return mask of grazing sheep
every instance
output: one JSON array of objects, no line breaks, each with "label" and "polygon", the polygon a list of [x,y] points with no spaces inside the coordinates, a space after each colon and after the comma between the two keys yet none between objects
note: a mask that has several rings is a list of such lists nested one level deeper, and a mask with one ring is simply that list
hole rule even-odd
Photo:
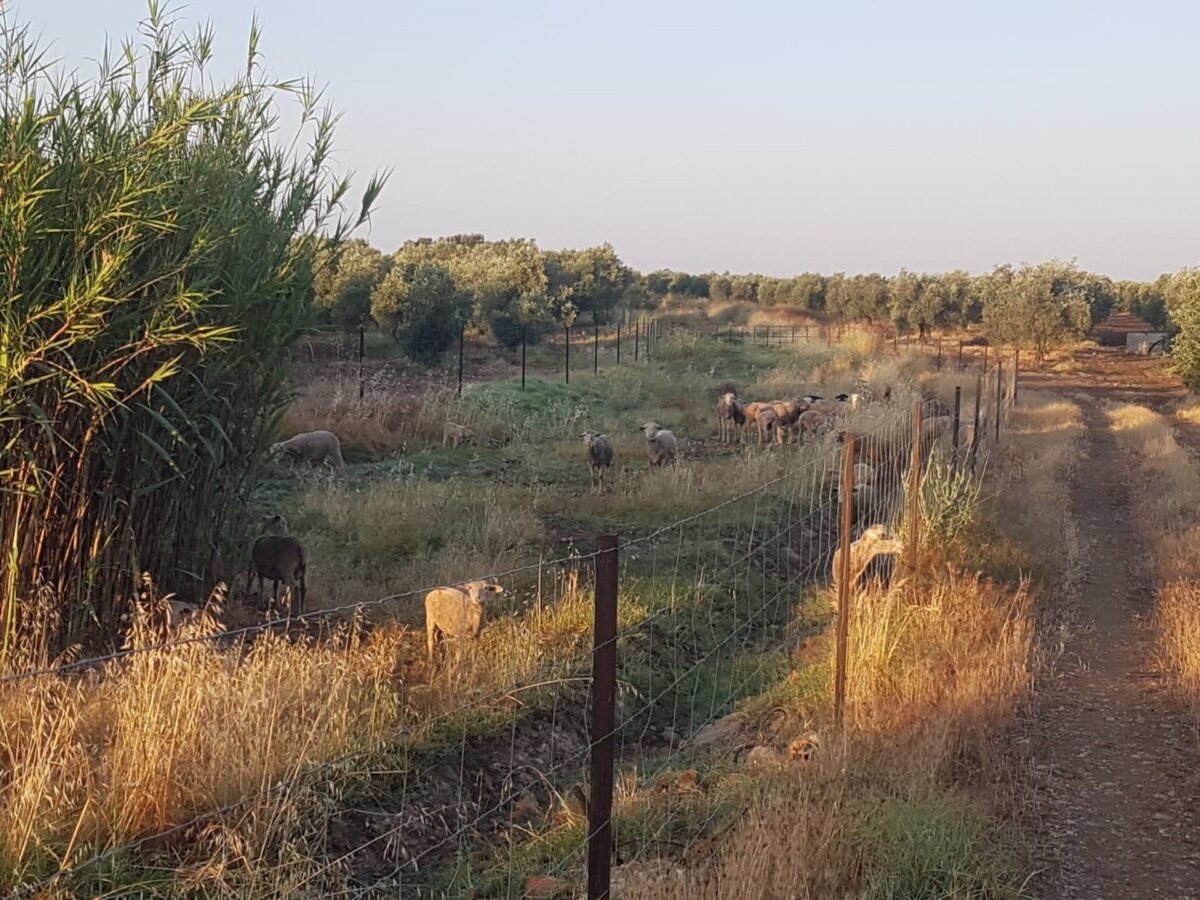
[{"label": "grazing sheep", "polygon": [[756,419],[759,446],[771,442],[773,432],[776,436],[780,432],[778,419],[774,410],[768,405],[764,404],[763,408],[759,410]]},{"label": "grazing sheep", "polygon": [[264,534],[257,539],[253,547],[251,565],[247,575],[247,586],[249,586],[252,573],[257,573],[259,597],[263,597],[263,579],[272,581],[272,606],[278,605],[279,582],[284,584],[285,597],[289,599],[289,613],[303,614],[306,592],[305,580],[307,557],[305,549],[299,540],[287,534],[287,522],[281,515],[264,517]]},{"label": "grazing sheep", "polygon": [[[876,475],[874,467],[865,463],[855,463],[853,471],[852,499],[855,507],[856,515],[860,515],[869,508],[876,495]],[[838,501],[841,502],[843,497],[843,485],[839,478],[837,490]]]},{"label": "grazing sheep", "polygon": [[809,404],[809,408],[835,418],[845,416],[857,409],[861,397],[857,394],[848,394],[842,393],[831,399],[817,399]]},{"label": "grazing sheep", "polygon": [[287,440],[273,444],[270,449],[271,455],[287,457],[290,463],[303,462],[316,464],[323,463],[337,469],[344,468],[345,464],[340,449],[340,443],[336,435],[328,431],[316,431],[298,434]]},{"label": "grazing sheep", "polygon": [[675,435],[669,430],[661,429],[655,422],[648,422],[641,428],[646,440],[646,448],[648,463],[651,468],[674,464],[676,460],[677,442]]},{"label": "grazing sheep", "polygon": [[476,443],[478,435],[476,431],[472,428],[448,421],[444,423],[442,446],[446,448],[448,444],[455,449],[463,442]]},{"label": "grazing sheep", "polygon": [[802,441],[806,437],[818,437],[828,432],[832,426],[832,419],[824,413],[811,409],[807,409],[799,415],[795,424],[795,429],[798,441]]},{"label": "grazing sheep", "polygon": [[776,436],[779,443],[784,443],[786,433],[794,427],[799,418],[809,407],[809,403],[801,398],[788,401],[769,401],[769,406],[775,414],[777,422],[776,427]]},{"label": "grazing sheep", "polygon": [[[903,472],[910,453],[910,442],[903,442],[899,445],[894,444],[885,437],[874,434],[858,435],[855,445],[856,459],[871,465],[876,469],[878,482],[880,475],[889,483],[895,483]],[[837,444],[843,444],[846,432],[838,430],[836,440]]]},{"label": "grazing sheep", "polygon": [[721,397],[717,406],[718,432],[719,439],[723,441],[732,441],[735,435],[739,435],[747,420],[745,406],[739,401],[733,391],[727,391]]},{"label": "grazing sheep", "polygon": [[599,492],[603,493],[605,489],[605,478],[614,458],[614,449],[607,435],[590,431],[582,434],[587,450],[587,459],[592,480],[592,491],[596,490],[598,484]]},{"label": "grazing sheep", "polygon": [[[864,574],[868,574],[868,569],[884,583],[890,578],[890,569],[894,564],[894,557],[902,551],[903,545],[886,525],[876,524],[865,529],[859,539],[852,542],[850,548],[850,588],[854,589]],[[833,559],[833,574],[835,586],[840,579],[841,565],[841,547],[835,551]],[[872,565],[877,557],[888,557],[889,567]]]},{"label": "grazing sheep", "polygon": [[504,589],[500,585],[480,580],[466,583],[456,587],[443,587],[432,590],[425,597],[427,643],[428,658],[431,665],[434,661],[438,632],[446,638],[458,638],[469,637],[477,641],[481,633],[485,617],[485,603],[493,597],[503,593]]}]

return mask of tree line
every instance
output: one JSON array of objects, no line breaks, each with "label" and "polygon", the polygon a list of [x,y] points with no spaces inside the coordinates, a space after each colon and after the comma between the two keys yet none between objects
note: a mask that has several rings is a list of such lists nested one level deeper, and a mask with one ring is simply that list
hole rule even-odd
[{"label": "tree line", "polygon": [[509,349],[578,320],[601,325],[612,322],[618,309],[654,309],[671,298],[793,307],[841,320],[886,323],[903,330],[962,327],[981,323],[990,337],[1002,342],[1029,346],[1039,358],[1051,347],[1082,337],[1117,308],[1139,315],[1158,328],[1168,327],[1168,302],[1183,276],[1164,276],[1153,282],[1119,281],[1080,269],[1074,262],[1054,260],[1036,264],[1000,265],[979,276],[960,270],[941,273],[919,273],[902,269],[897,275],[806,273],[787,278],[750,274],[696,274],[663,270],[641,274],[623,263],[609,244],[589,248],[544,251],[528,238],[490,241],[478,234],[410,240],[389,256],[359,239],[326,249],[318,262],[313,294],[315,305],[328,324],[353,329],[372,321],[399,341],[411,357],[433,363],[454,343],[461,328],[472,326]]}]

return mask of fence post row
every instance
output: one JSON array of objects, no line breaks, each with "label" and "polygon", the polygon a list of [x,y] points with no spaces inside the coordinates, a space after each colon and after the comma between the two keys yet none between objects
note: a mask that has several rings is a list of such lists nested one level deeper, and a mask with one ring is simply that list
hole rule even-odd
[{"label": "fence post row", "polygon": [[920,525],[920,503],[921,473],[923,461],[923,404],[917,401],[914,405],[913,428],[913,445],[911,461],[909,517],[911,540],[909,555],[910,572],[915,575],[918,569],[919,559]]},{"label": "fence post row", "polygon": [[588,806],[587,877],[587,895],[590,900],[600,900],[609,897],[613,838],[611,817],[614,783],[618,577],[618,536],[610,534],[597,535],[598,554],[595,561],[594,638],[592,674],[592,721],[590,755],[590,801]]},{"label": "fence post row", "polygon": [[457,395],[461,398],[463,391],[464,350],[465,334],[465,324],[460,324],[460,330],[458,350],[458,374]]},{"label": "fence post row", "polygon": [[837,729],[843,728],[846,686],[848,638],[849,629],[852,526],[855,444],[856,438],[852,432],[846,432],[842,479],[840,514],[839,564],[837,573],[838,587],[837,631],[834,709]]},{"label": "fence post row", "polygon": [[359,372],[359,401],[363,401],[365,394],[365,380],[364,369],[365,347],[365,327],[360,324],[359,335],[359,346],[358,350]]}]

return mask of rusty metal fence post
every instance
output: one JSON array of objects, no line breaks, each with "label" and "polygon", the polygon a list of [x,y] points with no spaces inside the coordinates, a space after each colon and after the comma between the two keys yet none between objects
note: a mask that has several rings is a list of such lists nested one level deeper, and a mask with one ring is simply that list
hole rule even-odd
[{"label": "rusty metal fence post", "polygon": [[595,562],[595,587],[592,678],[592,720],[590,754],[590,801],[588,806],[587,875],[587,897],[591,900],[602,900],[610,894],[613,837],[611,816],[613,799],[615,746],[617,604],[618,600],[618,536],[610,534],[596,536],[598,553]]},{"label": "rusty metal fence post", "polygon": [[911,543],[909,550],[909,563],[910,573],[915,575],[918,569],[919,559],[920,527],[920,494],[923,447],[923,411],[921,403],[914,403],[913,421],[913,439],[909,490],[910,491],[908,517]]},{"label": "rusty metal fence post", "polygon": [[840,516],[839,565],[837,574],[838,586],[837,631],[834,709],[836,726],[841,729],[844,724],[850,603],[850,593],[853,497],[855,450],[855,435],[848,431],[844,436],[845,446],[843,466]]}]

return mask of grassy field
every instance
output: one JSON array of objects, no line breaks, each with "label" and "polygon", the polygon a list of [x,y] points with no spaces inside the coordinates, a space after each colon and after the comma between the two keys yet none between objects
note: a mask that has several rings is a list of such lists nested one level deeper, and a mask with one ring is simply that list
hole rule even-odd
[{"label": "grassy field", "polygon": [[[283,421],[284,432],[326,427],[341,434],[349,468],[338,475],[269,471],[246,518],[281,511],[310,552],[310,607],[370,603],[360,616],[298,639],[263,637],[239,653],[207,642],[139,654],[86,678],[50,676],[4,688],[0,753],[11,773],[0,823],[0,860],[13,883],[37,883],[65,862],[90,864],[55,885],[69,892],[141,889],[152,893],[245,896],[356,891],[365,896],[517,896],[530,885],[568,896],[581,879],[586,763],[594,534],[612,531],[622,536],[617,833],[622,888],[628,896],[736,896],[753,864],[766,885],[798,884],[813,897],[847,889],[882,897],[1014,895],[1021,866],[986,805],[955,786],[978,763],[1025,690],[1031,642],[1029,598],[1018,577],[1030,564],[989,523],[991,500],[935,462],[921,498],[927,521],[920,574],[856,606],[851,633],[847,737],[830,731],[832,597],[826,582],[836,531],[838,450],[831,437],[804,447],[726,447],[715,442],[714,404],[724,382],[750,399],[894,387],[893,404],[867,404],[847,425],[900,439],[921,388],[943,396],[974,380],[930,371],[925,357],[879,358],[862,335],[840,345],[761,348],[682,338],[662,343],[655,361],[558,382],[545,377],[474,384],[460,400],[440,390],[371,390],[362,404],[337,383],[310,379]],[[424,659],[422,589],[482,575],[499,575],[506,591],[477,648],[431,669]],[[610,494],[590,495],[580,431],[609,432],[619,454]],[[637,428],[650,419],[679,434],[682,460],[673,470],[647,471]],[[239,584],[232,598],[184,634],[196,636],[258,616]],[[442,421],[470,424],[488,440],[452,450],[439,445]],[[130,646],[151,647],[159,638],[149,621],[137,621]],[[106,851],[183,824],[173,835],[123,852]],[[693,864],[718,837],[716,863]],[[670,886],[658,881],[663,865],[682,869]],[[1006,576],[1013,587],[978,578],[980,569]],[[230,540],[226,558],[244,558],[244,546]],[[974,549],[993,542],[1009,549],[989,556]]]}]

